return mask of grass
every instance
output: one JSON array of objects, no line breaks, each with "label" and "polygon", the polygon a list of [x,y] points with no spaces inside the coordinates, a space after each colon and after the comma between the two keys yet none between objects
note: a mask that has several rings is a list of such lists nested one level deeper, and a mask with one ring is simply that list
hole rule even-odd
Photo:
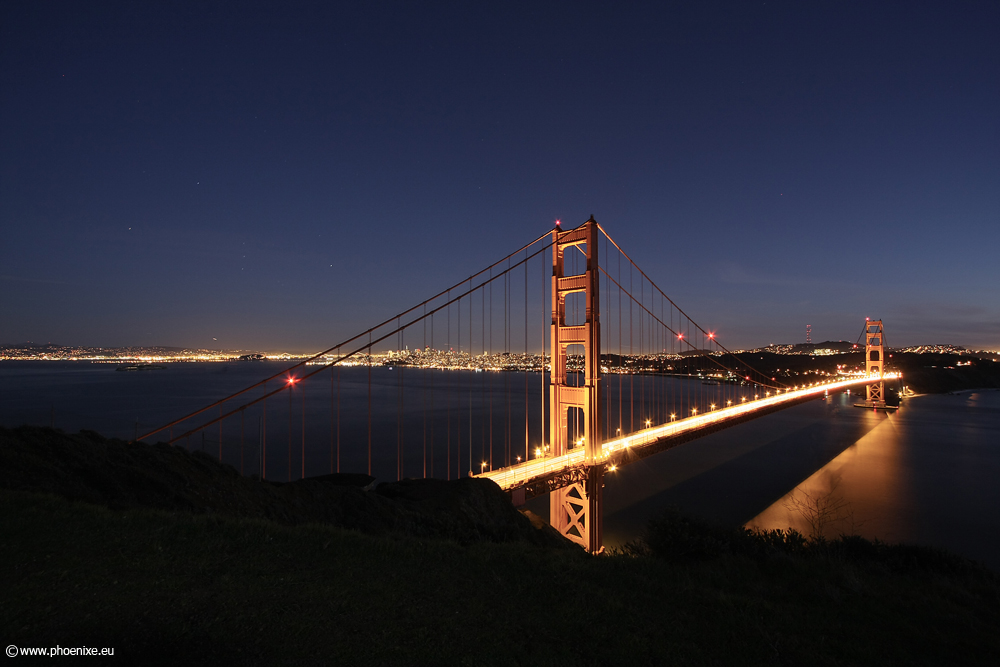
[{"label": "grass", "polygon": [[604,557],[514,543],[459,545],[451,541],[368,535],[322,525],[284,526],[265,520],[172,513],[148,509],[114,510],[40,494],[4,490],[0,495],[0,570],[4,578],[0,600],[0,629],[7,644],[114,647],[119,664],[454,664],[458,665],[671,664],[904,665],[991,664],[1000,652],[1000,588],[994,575],[982,569],[941,566],[918,554],[909,566],[895,566],[892,559],[863,557],[832,549],[794,554],[794,550],[714,548],[705,556],[656,554],[641,547]]}]

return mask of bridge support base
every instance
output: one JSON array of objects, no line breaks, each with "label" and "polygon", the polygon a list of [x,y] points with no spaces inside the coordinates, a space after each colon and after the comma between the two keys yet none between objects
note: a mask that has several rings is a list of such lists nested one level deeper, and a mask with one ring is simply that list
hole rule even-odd
[{"label": "bridge support base", "polygon": [[550,492],[550,524],[566,538],[578,544],[591,553],[599,553],[603,551],[602,540],[602,506],[604,465],[589,466],[587,480]]}]

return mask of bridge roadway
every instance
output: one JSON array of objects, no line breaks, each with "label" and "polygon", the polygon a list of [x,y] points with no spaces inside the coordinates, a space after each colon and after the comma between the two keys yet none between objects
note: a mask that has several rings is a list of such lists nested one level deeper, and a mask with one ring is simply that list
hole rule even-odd
[{"label": "bridge roadway", "polygon": [[603,442],[599,456],[593,462],[585,459],[585,447],[579,445],[563,455],[536,458],[511,466],[482,473],[475,476],[491,479],[503,489],[517,493],[522,489],[525,495],[521,500],[541,495],[586,479],[588,466],[604,464],[609,470],[725,428],[813,399],[830,391],[837,391],[898,378],[898,374],[888,373],[883,376],[860,377],[817,384],[797,390],[786,390],[775,395],[749,400],[644,429],[626,436]]}]

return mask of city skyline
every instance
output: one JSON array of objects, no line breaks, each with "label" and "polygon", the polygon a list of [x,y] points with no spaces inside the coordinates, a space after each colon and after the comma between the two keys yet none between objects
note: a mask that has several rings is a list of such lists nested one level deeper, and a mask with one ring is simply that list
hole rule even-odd
[{"label": "city skyline", "polygon": [[1000,21],[1000,8],[990,2],[863,5],[770,3],[687,7],[570,5],[315,7],[294,3],[284,10],[252,3],[167,7],[9,3],[2,13],[0,143],[0,289],[3,295],[0,343],[54,342],[62,345],[320,350],[423,300],[551,229],[557,219],[572,228],[593,214],[661,288],[732,350],[803,341],[807,322],[814,340],[854,340],[866,316],[886,320],[887,340],[894,346],[952,344],[974,349],[1000,349],[1000,301],[994,257],[1000,236],[1000,54],[993,43]]}]

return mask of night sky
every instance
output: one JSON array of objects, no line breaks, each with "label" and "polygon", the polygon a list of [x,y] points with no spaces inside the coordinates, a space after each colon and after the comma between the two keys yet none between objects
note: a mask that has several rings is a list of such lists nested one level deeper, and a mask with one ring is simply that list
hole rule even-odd
[{"label": "night sky", "polygon": [[310,350],[326,346],[417,303],[549,230],[557,218],[572,227],[592,214],[678,304],[731,348],[804,341],[807,323],[816,341],[858,338],[865,316],[885,319],[889,345],[944,343],[1000,349],[1000,2],[464,3],[30,2],[0,4],[0,342]]}]

